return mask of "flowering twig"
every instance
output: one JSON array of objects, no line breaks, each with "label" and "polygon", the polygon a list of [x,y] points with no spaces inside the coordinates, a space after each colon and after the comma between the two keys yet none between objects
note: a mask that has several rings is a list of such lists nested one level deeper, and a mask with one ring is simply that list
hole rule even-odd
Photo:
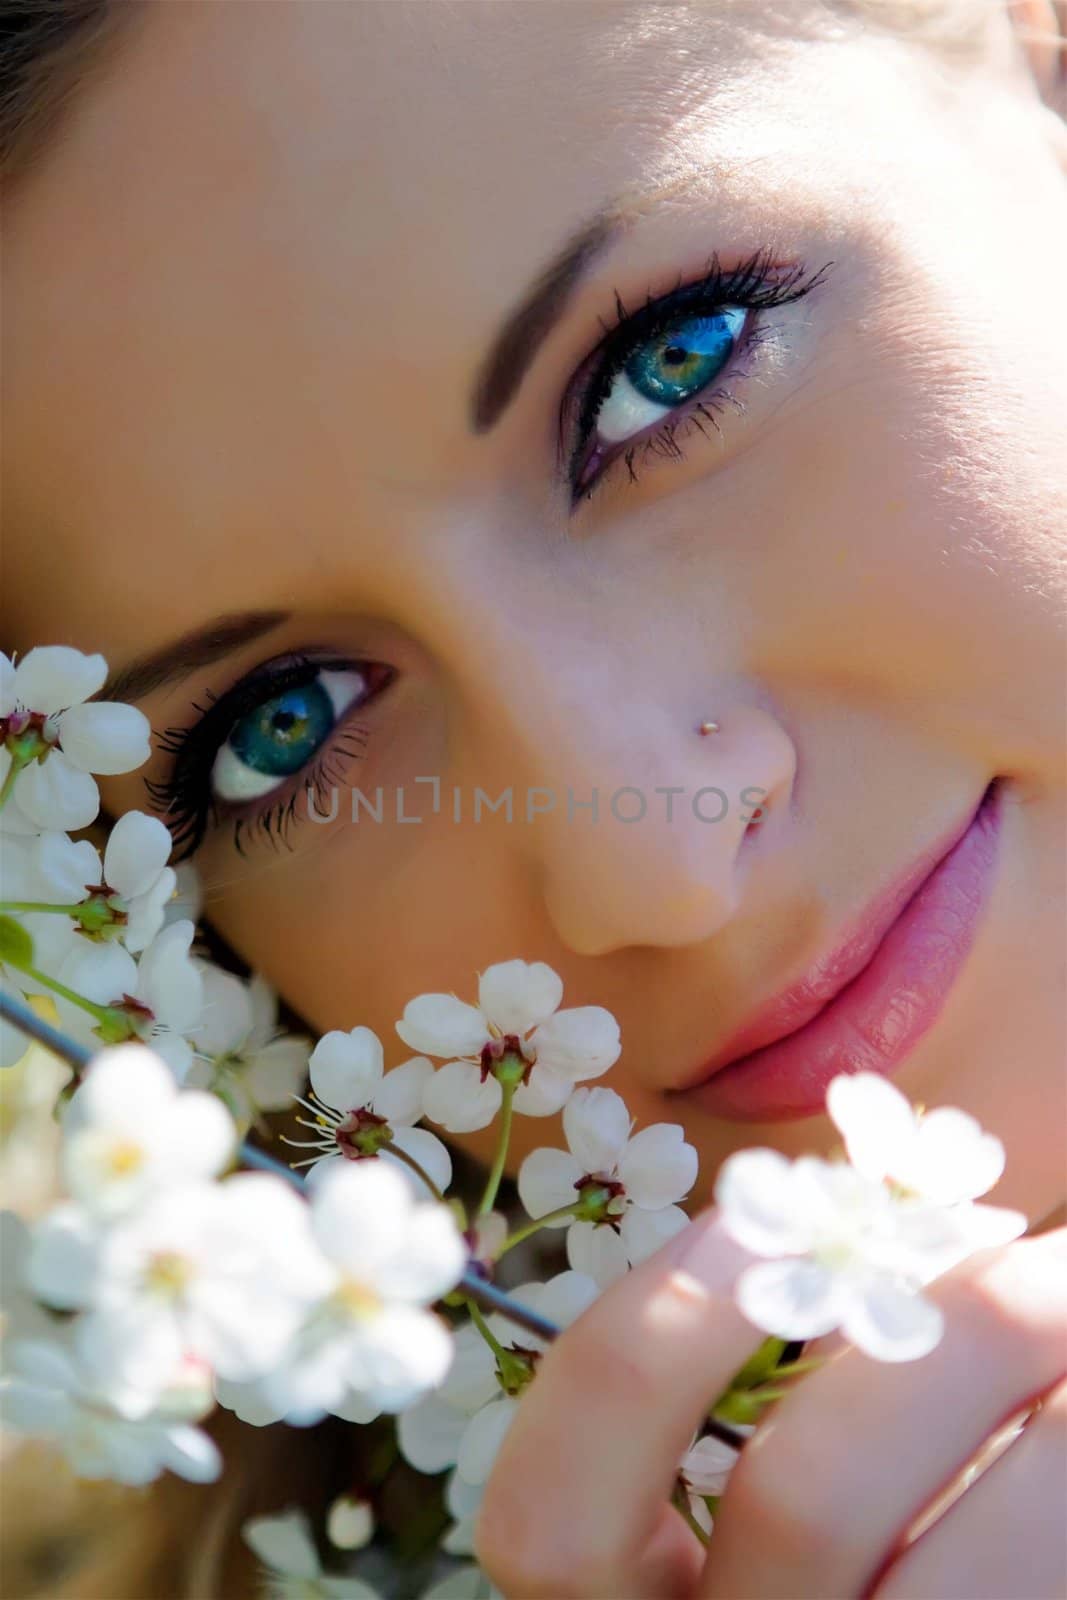
[{"label": "flowering twig", "polygon": [[[24,1002],[0,990],[0,1014],[27,1035],[74,1068],[76,1073],[83,1073],[94,1053],[40,1017]],[[553,1322],[511,1298],[506,1292],[487,1282],[469,1267],[459,1285],[466,1297],[485,1310],[502,1314],[521,1327],[541,1338],[553,1340],[560,1331]],[[306,1192],[306,1184],[298,1174],[248,1141],[244,1141],[240,1148],[241,1161],[248,1167],[271,1173],[283,1179],[300,1193]]]}]

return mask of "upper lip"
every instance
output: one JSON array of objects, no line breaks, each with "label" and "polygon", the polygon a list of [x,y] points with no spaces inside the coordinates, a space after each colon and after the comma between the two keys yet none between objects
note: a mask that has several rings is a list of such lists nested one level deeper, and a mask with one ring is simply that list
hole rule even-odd
[{"label": "upper lip", "polygon": [[962,823],[958,822],[902,874],[881,890],[851,922],[827,955],[816,961],[798,981],[786,987],[751,1014],[681,1088],[682,1092],[697,1087],[739,1060],[798,1031],[835,1000],[842,990],[865,968],[907,904],[969,830],[981,805],[970,810]]}]

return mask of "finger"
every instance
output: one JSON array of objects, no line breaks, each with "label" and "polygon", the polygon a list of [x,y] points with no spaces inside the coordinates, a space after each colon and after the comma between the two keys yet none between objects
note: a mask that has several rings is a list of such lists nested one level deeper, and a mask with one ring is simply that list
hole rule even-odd
[{"label": "finger", "polygon": [[747,1445],[726,1489],[701,1590],[707,1596],[758,1597],[861,1593],[911,1523],[946,1484],[974,1457],[997,1427],[1064,1376],[1067,1305],[1064,1230],[965,1262],[928,1292],[944,1311],[946,1330],[940,1345],[920,1361],[881,1365],[851,1348],[799,1383]]},{"label": "finger", "polygon": [[509,1599],[659,1593],[644,1561],[652,1558],[663,1583],[678,1582],[682,1570],[691,1578],[700,1552],[678,1516],[663,1514],[681,1458],[702,1415],[763,1337],[743,1318],[731,1299],[732,1284],[752,1258],[721,1231],[714,1213],[709,1213],[608,1289],[548,1352],[508,1434],[483,1499],[476,1541],[483,1566]]},{"label": "finger", "polygon": [[1063,1509],[1067,1504],[1067,1384],[1062,1384],[1045,1400],[1016,1441],[895,1564],[875,1592],[876,1600],[967,1600],[1043,1600],[1067,1594],[1067,1535],[1064,1530]]}]

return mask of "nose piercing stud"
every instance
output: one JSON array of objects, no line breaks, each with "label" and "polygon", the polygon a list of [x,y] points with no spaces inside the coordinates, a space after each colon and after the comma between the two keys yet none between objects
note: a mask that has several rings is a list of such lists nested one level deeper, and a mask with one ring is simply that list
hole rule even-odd
[{"label": "nose piercing stud", "polygon": [[720,726],[717,722],[710,720],[705,720],[700,723],[697,730],[701,736],[707,736],[719,731]]}]

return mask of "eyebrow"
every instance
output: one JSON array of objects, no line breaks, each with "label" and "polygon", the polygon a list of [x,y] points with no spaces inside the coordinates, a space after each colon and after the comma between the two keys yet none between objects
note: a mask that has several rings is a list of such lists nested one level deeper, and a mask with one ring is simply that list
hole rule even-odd
[{"label": "eyebrow", "polygon": [[561,316],[575,286],[592,262],[622,230],[624,220],[618,208],[602,211],[579,229],[542,271],[513,312],[504,321],[475,379],[470,402],[471,427],[475,433],[484,434],[493,428],[516,393],[537,352]]},{"label": "eyebrow", "polygon": [[154,690],[185,678],[198,668],[212,663],[260,637],[288,619],[290,613],[282,611],[260,611],[219,616],[155,651],[137,658],[110,675],[100,693],[100,698],[129,702],[138,700]]}]

